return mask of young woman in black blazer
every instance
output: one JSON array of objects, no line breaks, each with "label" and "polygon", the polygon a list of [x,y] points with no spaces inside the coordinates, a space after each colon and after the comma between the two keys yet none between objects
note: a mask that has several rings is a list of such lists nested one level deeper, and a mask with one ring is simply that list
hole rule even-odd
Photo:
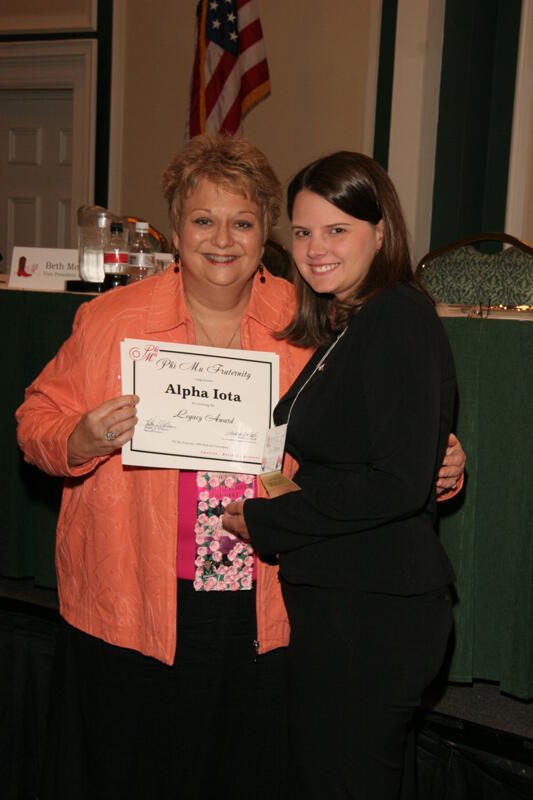
[{"label": "young woman in black blazer", "polygon": [[422,692],[441,666],[452,621],[449,585],[454,579],[453,569],[435,533],[436,479],[452,423],[456,386],[452,352],[432,303],[412,273],[405,225],[395,189],[382,167],[362,154],[339,152],[306,166],[290,183],[288,201],[300,299],[298,314],[284,334],[293,342],[319,348],[275,411],[275,424],[288,423],[286,448],[300,463],[294,481],[301,488],[270,500],[256,499],[228,506],[223,526],[252,543],[259,554],[279,557],[280,577],[291,624],[291,640],[289,648],[291,772],[293,798],[384,800],[415,797],[411,722]]}]

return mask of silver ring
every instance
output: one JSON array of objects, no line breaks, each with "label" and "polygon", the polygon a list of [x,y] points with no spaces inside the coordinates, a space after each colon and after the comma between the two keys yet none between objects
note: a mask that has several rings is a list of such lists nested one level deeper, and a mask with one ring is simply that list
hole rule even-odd
[{"label": "silver ring", "polygon": [[105,439],[106,441],[111,442],[115,440],[117,436],[117,434],[116,433],[112,431],[108,431],[105,435]]}]

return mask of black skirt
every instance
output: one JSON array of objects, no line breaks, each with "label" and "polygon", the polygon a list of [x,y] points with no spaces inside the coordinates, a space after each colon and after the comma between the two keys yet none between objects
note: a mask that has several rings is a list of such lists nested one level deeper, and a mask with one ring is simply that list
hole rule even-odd
[{"label": "black skirt", "polygon": [[255,591],[194,593],[191,581],[178,581],[178,649],[173,667],[130,650],[112,646],[63,623],[58,638],[50,724],[40,800],[147,800],[154,797],[158,800],[250,800],[283,798],[286,767],[286,740],[285,653],[283,649],[257,657],[254,642],[256,636]]}]

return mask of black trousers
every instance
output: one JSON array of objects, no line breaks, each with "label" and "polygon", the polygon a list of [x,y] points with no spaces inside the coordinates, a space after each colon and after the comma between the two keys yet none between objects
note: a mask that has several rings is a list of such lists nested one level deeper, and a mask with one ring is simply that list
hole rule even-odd
[{"label": "black trousers", "polygon": [[131,650],[112,646],[63,623],[57,644],[55,678],[51,702],[52,710],[40,800],[250,800],[279,800],[283,789],[286,761],[285,650],[279,650],[257,657],[254,646],[256,636],[255,591],[195,593],[190,582],[178,581],[178,649],[174,665],[168,666]]},{"label": "black trousers", "polygon": [[397,800],[413,800],[416,795],[414,744],[411,728],[414,710],[419,706],[422,691],[436,675],[442,663],[451,626],[451,598],[447,587],[424,595],[404,597],[289,584],[282,582],[283,592],[291,623],[291,639],[288,655],[290,797],[308,800]]}]

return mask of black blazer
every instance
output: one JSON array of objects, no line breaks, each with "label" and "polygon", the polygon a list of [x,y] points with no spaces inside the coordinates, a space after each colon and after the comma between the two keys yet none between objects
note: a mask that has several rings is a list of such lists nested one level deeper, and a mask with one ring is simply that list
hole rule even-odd
[{"label": "black blazer", "polygon": [[295,396],[328,348],[324,346],[316,353],[275,409],[275,423],[285,423],[291,407],[286,449],[298,460],[299,468],[294,479],[302,490],[272,500],[256,499],[245,502],[244,514],[256,552],[266,555],[279,554],[281,576],[289,582],[334,587],[346,587],[404,595],[422,593],[454,581],[453,569],[434,531],[436,504],[435,482],[452,424],[456,386],[453,359],[447,338],[435,310],[425,296],[413,288],[399,284],[378,294],[353,316],[346,331],[296,400]]}]

